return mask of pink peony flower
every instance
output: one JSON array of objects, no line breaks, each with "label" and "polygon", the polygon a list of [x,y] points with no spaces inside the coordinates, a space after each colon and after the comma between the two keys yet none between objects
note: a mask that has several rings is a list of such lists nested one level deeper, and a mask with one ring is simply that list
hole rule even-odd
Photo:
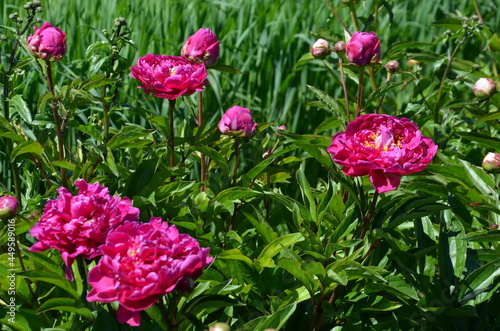
[{"label": "pink peony flower", "polygon": [[190,95],[197,91],[202,91],[207,83],[208,85],[206,66],[202,63],[194,62],[185,57],[148,54],[138,59],[137,65],[131,67],[132,72],[131,76],[141,82],[141,86],[146,94],[152,93],[157,97],[172,100],[177,98],[182,95]]},{"label": "pink peony flower", "polygon": [[175,226],[169,226],[158,217],[152,217],[149,223],[131,222],[124,224],[109,234],[105,244],[100,247],[103,255],[97,265],[89,271],[88,282],[93,288],[87,295],[87,301],[99,301],[107,303],[118,300],[119,304],[117,315],[119,322],[135,326],[140,325],[140,312],[156,303],[161,296],[174,290],[188,291],[192,290],[192,281],[202,274],[202,269],[208,266],[214,258],[208,256],[209,248],[201,248],[196,240],[187,234],[180,234]]},{"label": "pink peony flower", "polygon": [[233,106],[225,112],[220,121],[218,125],[219,130],[222,134],[235,136],[240,137],[246,137],[250,136],[254,134],[256,130],[257,124],[253,122],[253,120],[249,109],[237,106]]},{"label": "pink peony flower", "polygon": [[347,125],[345,132],[338,133],[332,138],[332,143],[327,150],[333,157],[333,161],[343,166],[342,172],[353,177],[368,175],[377,192],[381,193],[396,189],[400,185],[401,175],[408,175],[423,170],[431,161],[437,150],[437,145],[429,138],[422,135],[416,124],[405,118],[398,118],[394,116],[374,114],[367,114],[359,117]]},{"label": "pink peony flower", "polygon": [[324,39],[317,39],[314,44],[311,46],[310,51],[314,58],[323,58],[330,54],[331,54],[332,51],[328,42]]},{"label": "pink peony flower", "polygon": [[476,82],[473,89],[473,92],[476,97],[484,98],[485,97],[491,97],[495,92],[496,94],[496,84],[494,80],[490,78],[481,78],[476,81]]},{"label": "pink peony flower", "polygon": [[490,152],[484,158],[482,162],[482,166],[484,170],[489,172],[494,173],[500,172],[500,154],[496,153]]},{"label": "pink peony flower", "polygon": [[104,243],[109,232],[125,222],[138,220],[140,210],[132,206],[131,202],[127,197],[112,196],[108,194],[108,189],[96,183],[90,184],[79,178],[75,183],[79,190],[78,195],[74,196],[64,187],[58,189],[59,195],[56,200],[49,200],[45,207],[41,218],[30,231],[30,235],[34,236],[39,241],[29,249],[31,251],[40,252],[52,248],[60,250],[64,262],[66,266],[66,279],[74,280],[71,270],[71,266],[77,256],[81,255],[88,260],[101,255],[98,247]]},{"label": "pink peony flower", "polygon": [[367,33],[363,32],[355,32],[347,43],[346,46],[346,53],[348,61],[355,64],[360,65],[365,65],[369,64],[373,61],[375,63],[379,61],[381,55],[380,46],[380,42],[378,38],[374,32]]},{"label": "pink peony flower", "polygon": [[17,214],[18,202],[16,198],[12,196],[8,195],[5,195],[0,197],[0,219],[4,219],[13,217]]},{"label": "pink peony flower", "polygon": [[219,56],[219,42],[216,35],[209,29],[200,29],[193,35],[189,37],[182,47],[181,51],[181,55],[204,62],[206,66],[209,66],[216,62]]},{"label": "pink peony flower", "polygon": [[40,29],[34,28],[35,32],[27,37],[27,44],[29,49],[35,57],[48,61],[59,61],[66,53],[67,48],[66,43],[66,34],[57,27],[53,27],[49,22],[45,22]]}]

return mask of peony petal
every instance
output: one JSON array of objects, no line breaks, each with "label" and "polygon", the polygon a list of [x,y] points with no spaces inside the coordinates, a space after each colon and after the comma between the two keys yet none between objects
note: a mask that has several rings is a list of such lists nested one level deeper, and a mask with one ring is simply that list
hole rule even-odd
[{"label": "peony petal", "polygon": [[139,326],[140,324],[140,312],[138,311],[131,311],[120,305],[117,311],[117,317],[119,322],[122,323],[126,323],[132,326]]},{"label": "peony petal", "polygon": [[401,179],[401,175],[397,174],[384,172],[380,170],[371,170],[369,176],[370,181],[378,193],[384,193],[398,188],[400,184]]}]

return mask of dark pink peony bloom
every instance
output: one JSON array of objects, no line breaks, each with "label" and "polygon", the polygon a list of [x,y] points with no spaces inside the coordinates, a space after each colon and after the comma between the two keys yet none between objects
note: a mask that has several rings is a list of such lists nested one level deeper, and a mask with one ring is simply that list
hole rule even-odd
[{"label": "dark pink peony bloom", "polygon": [[233,106],[225,112],[220,121],[218,125],[219,130],[222,134],[235,136],[240,137],[246,137],[250,136],[254,134],[256,130],[257,124],[253,122],[253,120],[249,109],[237,106]]},{"label": "dark pink peony bloom", "polygon": [[429,138],[422,135],[416,124],[405,118],[398,118],[394,116],[374,114],[367,114],[359,117],[347,125],[345,132],[338,133],[332,138],[332,143],[327,150],[333,157],[333,161],[343,166],[342,172],[353,177],[368,175],[377,192],[381,193],[396,189],[400,185],[401,175],[408,175],[423,170],[431,161],[437,150],[437,145]]},{"label": "dark pink peony bloom", "polygon": [[221,43],[217,40],[217,36],[209,29],[208,28],[204,29],[200,29],[193,35],[189,37],[182,47],[181,51],[181,55],[204,62],[208,66],[216,62],[219,56],[219,43]]},{"label": "dark pink peony bloom", "polygon": [[365,32],[355,32],[347,43],[346,46],[346,53],[348,61],[355,64],[360,65],[367,65],[373,62],[375,63],[379,61],[381,55],[380,46],[380,42],[378,38],[374,32],[367,33]]},{"label": "dark pink peony bloom", "polygon": [[108,194],[108,189],[96,183],[90,184],[81,179],[74,182],[80,192],[74,197],[64,186],[58,189],[59,195],[56,200],[49,200],[46,205],[41,218],[30,231],[30,235],[34,236],[39,241],[29,249],[31,251],[40,252],[51,248],[60,250],[66,266],[66,278],[73,280],[71,266],[77,256],[81,255],[88,260],[100,255],[99,246],[105,243],[108,233],[125,222],[138,220],[140,210],[132,206],[131,202],[127,197],[112,196]]},{"label": "dark pink peony bloom", "polygon": [[103,255],[97,265],[89,271],[88,282],[93,288],[87,295],[87,301],[99,301],[107,303],[118,300],[119,304],[117,315],[119,322],[136,326],[140,324],[140,312],[156,303],[161,296],[174,290],[187,291],[192,290],[192,281],[202,275],[202,269],[208,266],[214,258],[208,256],[209,248],[201,248],[196,240],[187,234],[180,234],[175,226],[169,226],[158,217],[152,217],[149,223],[131,222],[124,224],[109,234],[105,244],[100,247]]},{"label": "dark pink peony bloom", "polygon": [[141,87],[144,89],[144,93],[148,94],[152,92],[157,97],[172,100],[177,98],[182,95],[190,95],[197,91],[203,91],[205,85],[208,84],[206,66],[202,63],[194,62],[185,57],[148,54],[138,59],[137,65],[131,67],[132,72],[131,76],[142,83]]},{"label": "dark pink peony bloom", "polygon": [[27,42],[28,48],[34,56],[43,60],[50,61],[59,61],[66,53],[67,48],[66,43],[66,34],[57,27],[53,27],[49,22],[45,22],[40,29],[34,28],[35,32],[27,37]]},{"label": "dark pink peony bloom", "polygon": [[0,219],[4,219],[13,217],[17,214],[18,202],[16,198],[12,196],[8,195],[5,195],[0,197]]}]

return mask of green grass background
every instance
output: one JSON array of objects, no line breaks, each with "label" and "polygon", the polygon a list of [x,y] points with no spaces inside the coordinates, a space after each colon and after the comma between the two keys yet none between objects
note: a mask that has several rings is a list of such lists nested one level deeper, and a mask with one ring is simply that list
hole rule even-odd
[{"label": "green grass background", "polygon": [[[344,38],[342,27],[333,15],[324,1],[264,0],[240,0],[218,1],[194,0],[189,1],[129,0],[47,0],[42,2],[45,12],[40,16],[67,32],[68,54],[59,64],[60,81],[86,75],[89,63],[85,58],[86,49],[92,43],[103,39],[101,29],[111,30],[114,18],[121,16],[125,17],[132,31],[131,37],[137,46],[137,52],[130,47],[126,52],[131,66],[137,58],[148,53],[178,55],[183,42],[200,28],[211,28],[221,41],[221,54],[219,63],[230,65],[242,71],[243,75],[224,73],[211,71],[204,104],[209,122],[215,124],[226,109],[235,104],[252,109],[256,122],[274,122],[287,125],[290,131],[300,133],[310,132],[328,116],[327,112],[307,105],[316,98],[307,88],[306,83],[315,86],[334,96],[341,96],[341,88],[338,82],[330,76],[322,65],[306,64],[294,69],[295,62],[308,51],[310,46],[323,30],[327,30],[334,41]],[[434,42],[443,32],[443,28],[431,25],[434,21],[460,13],[471,15],[475,13],[472,1],[384,1],[357,1],[355,5],[363,31],[375,31],[381,40],[383,53],[394,42],[405,40],[415,40],[423,42]],[[168,103],[161,100],[149,100],[144,102],[145,97],[137,87],[137,82],[128,76],[125,80],[125,93],[122,93],[121,102],[153,108],[166,115]],[[486,24],[495,29],[500,23],[500,11],[494,1],[482,0],[478,2]],[[3,23],[7,22],[9,14],[14,11],[25,12],[19,8],[25,2],[8,0],[0,3]],[[39,92],[44,92],[43,81],[39,79],[40,84],[28,87],[25,95],[34,107]],[[341,6],[341,1],[331,1],[351,30],[353,26],[347,6]],[[464,53],[475,51],[470,48],[464,48]],[[30,73],[36,79],[37,73]],[[384,62],[391,60],[383,57]],[[398,59],[403,63],[407,59]]]}]

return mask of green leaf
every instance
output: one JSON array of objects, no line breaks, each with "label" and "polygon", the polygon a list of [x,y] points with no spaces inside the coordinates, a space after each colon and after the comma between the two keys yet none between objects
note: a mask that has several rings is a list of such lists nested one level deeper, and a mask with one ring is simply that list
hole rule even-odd
[{"label": "green leaf", "polygon": [[315,59],[315,58],[310,52],[301,56],[301,57],[297,62],[294,67],[295,68],[296,68],[303,64],[311,61]]},{"label": "green leaf", "polygon": [[221,253],[217,255],[217,259],[221,259],[238,260],[242,261],[247,264],[250,268],[254,268],[254,264],[252,260],[246,256],[242,254],[240,250],[237,248],[232,249],[226,250]]},{"label": "green leaf", "polygon": [[301,193],[303,198],[306,202],[306,205],[309,209],[310,214],[313,221],[313,222],[318,223],[317,213],[315,200],[314,199],[312,195],[311,189],[308,182],[307,181],[304,172],[303,165],[301,165],[297,172],[297,179]]},{"label": "green leaf", "polygon": [[216,65],[209,66],[208,69],[212,69],[218,71],[231,73],[236,74],[244,74],[241,71],[231,66],[222,64],[214,64]]},{"label": "green leaf", "polygon": [[93,317],[92,312],[87,308],[84,305],[79,299],[65,298],[53,298],[47,300],[41,304],[36,313],[41,313],[49,310],[64,311],[78,314],[90,319],[94,318]]},{"label": "green leaf", "polygon": [[500,242],[500,230],[495,230],[491,231],[483,232],[468,233],[465,239],[466,241],[475,242]]},{"label": "green leaf", "polygon": [[107,145],[111,150],[119,148],[138,148],[143,147],[153,142],[152,134],[152,130],[143,129],[137,126],[129,126],[125,127],[123,131],[119,132],[110,139]]},{"label": "green leaf", "polygon": [[269,267],[271,268],[275,267],[275,262],[271,259],[282,251],[284,247],[290,246],[305,239],[301,233],[292,233],[279,237],[274,240],[264,248],[257,259],[256,264],[258,266],[261,268]]},{"label": "green leaf", "polygon": [[462,305],[472,300],[474,305],[480,304],[480,303],[485,301],[490,293],[488,293],[495,281],[500,275],[500,258],[490,262],[475,270],[466,277],[462,284],[459,299]]},{"label": "green leaf", "polygon": [[332,114],[340,120],[342,124],[342,128],[344,129],[347,123],[347,120],[346,115],[336,100],[325,92],[310,85],[306,85],[310,90],[314,92],[317,97],[332,113]]},{"label": "green leaf", "polygon": [[499,138],[491,137],[491,136],[473,132],[459,132],[457,133],[461,138],[466,139],[475,142],[484,147],[495,150],[500,150],[500,140]]},{"label": "green leaf", "polygon": [[51,271],[47,270],[30,270],[17,273],[17,275],[23,278],[28,278],[33,281],[33,280],[37,280],[46,282],[54,285],[64,290],[78,300],[80,296],[74,289],[70,281]]},{"label": "green leaf", "polygon": [[25,101],[20,94],[16,95],[10,99],[10,104],[18,113],[25,122],[31,125],[32,123],[32,118],[31,113]]},{"label": "green leaf", "polygon": [[211,312],[218,309],[231,306],[241,306],[241,304],[236,300],[228,297],[224,295],[212,294],[208,294],[206,295],[200,295],[192,299],[183,306],[181,310],[181,314],[190,314],[196,316],[202,311],[207,310]]},{"label": "green leaf", "polygon": [[39,156],[43,156],[43,149],[42,145],[38,142],[34,142],[26,141],[25,142],[18,144],[13,150],[11,154],[11,158],[12,160],[16,158],[16,157],[20,155],[33,153]]},{"label": "green leaf", "polygon": [[252,199],[262,195],[262,193],[248,188],[240,187],[234,187],[221,191],[211,202],[212,206],[218,203],[223,205],[232,215],[234,211],[234,203],[238,202],[238,204],[242,200],[248,199]]}]

